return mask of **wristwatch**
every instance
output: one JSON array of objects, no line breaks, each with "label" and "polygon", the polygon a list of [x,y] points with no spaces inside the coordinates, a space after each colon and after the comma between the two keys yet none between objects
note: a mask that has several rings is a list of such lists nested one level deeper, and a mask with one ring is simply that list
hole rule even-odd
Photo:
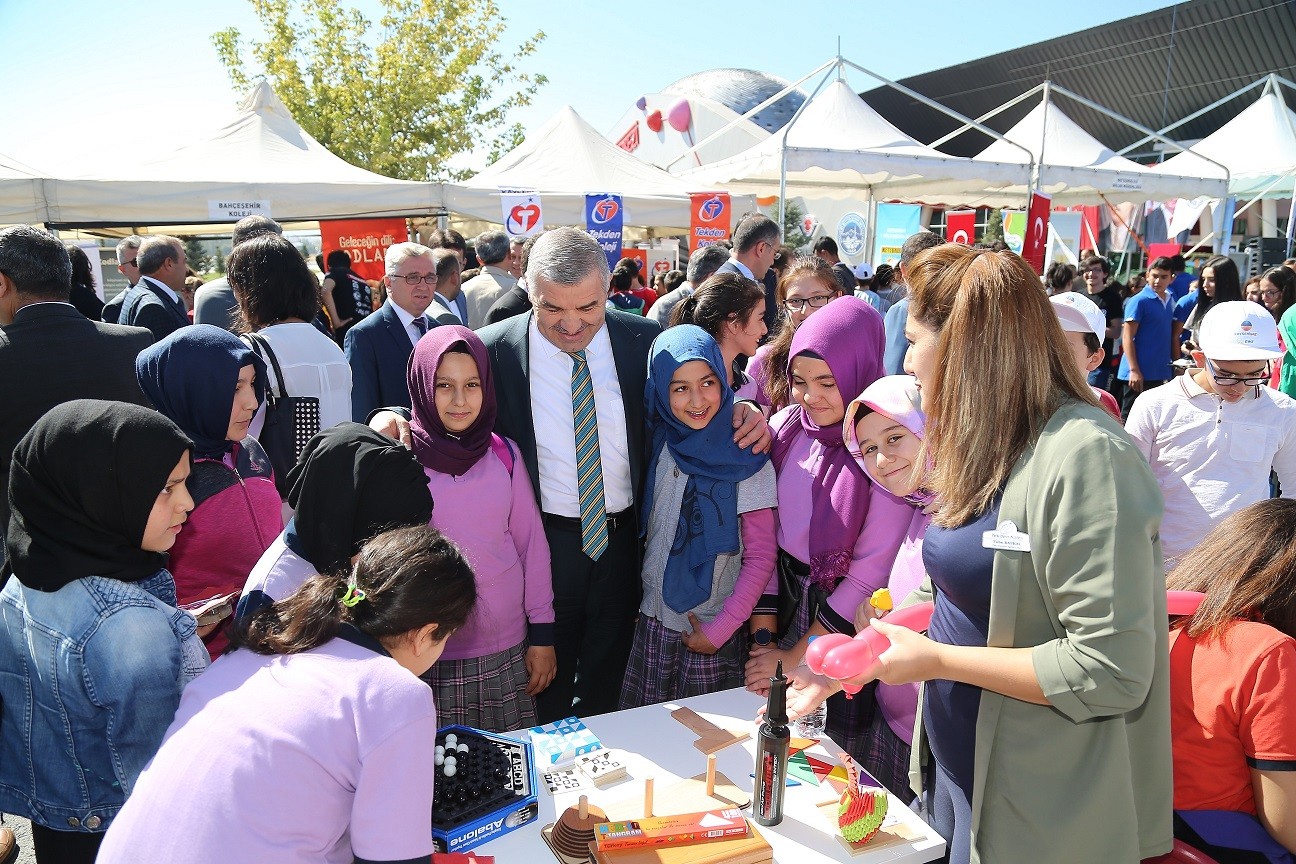
[{"label": "wristwatch", "polygon": [[768,628],[762,627],[750,634],[749,639],[749,647],[768,647],[773,641],[773,633]]}]

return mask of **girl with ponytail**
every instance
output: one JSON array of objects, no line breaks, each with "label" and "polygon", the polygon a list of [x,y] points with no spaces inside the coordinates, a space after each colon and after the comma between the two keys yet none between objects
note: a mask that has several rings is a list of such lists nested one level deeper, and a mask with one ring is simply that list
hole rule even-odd
[{"label": "girl with ponytail", "polygon": [[387,862],[427,859],[433,851],[428,819],[432,804],[436,714],[431,690],[419,679],[437,661],[448,637],[468,619],[476,602],[475,577],[457,547],[433,528],[420,526],[389,530],[364,544],[354,565],[310,578],[294,594],[254,611],[236,626],[232,650],[187,689],[160,750],[143,774],[100,849],[98,862],[189,862],[203,864],[238,860],[277,864],[303,860]]}]

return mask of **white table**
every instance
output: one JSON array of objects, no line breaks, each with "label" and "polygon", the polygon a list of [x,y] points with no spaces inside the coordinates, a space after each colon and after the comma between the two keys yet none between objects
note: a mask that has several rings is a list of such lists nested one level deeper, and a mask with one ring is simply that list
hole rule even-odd
[{"label": "white table", "polygon": [[[706,773],[706,757],[692,745],[697,736],[669,715],[677,707],[689,707],[716,725],[736,731],[749,726],[753,737],[717,753],[717,770],[742,789],[750,790],[755,759],[755,715],[765,700],[741,688],[584,719],[585,724],[600,738],[604,746],[624,753],[631,778],[588,793],[593,803],[622,801],[642,795],[643,780],[652,776],[658,791],[680,780]],[[774,827],[757,827],[773,848],[775,861],[784,864],[817,864],[832,861],[848,861],[860,864],[921,864],[943,856],[946,843],[896,797],[890,796],[889,811],[922,833],[919,839],[851,855],[833,833],[833,826],[815,806],[833,796],[832,787],[803,784],[786,788],[783,822]],[[580,792],[550,794],[541,777],[538,820],[474,849],[501,862],[532,862],[546,864],[557,861],[540,836],[540,828],[555,821],[557,815],[577,802]],[[809,755],[822,748],[834,762],[840,749],[826,737]],[[525,738],[525,731],[513,737]]]}]

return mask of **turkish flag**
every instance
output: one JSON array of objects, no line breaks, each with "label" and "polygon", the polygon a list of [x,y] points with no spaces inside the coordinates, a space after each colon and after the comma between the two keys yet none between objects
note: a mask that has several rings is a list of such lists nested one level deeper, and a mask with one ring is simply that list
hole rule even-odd
[{"label": "turkish flag", "polygon": [[1027,213],[1027,223],[1023,243],[1022,258],[1039,274],[1043,274],[1045,257],[1048,244],[1048,231],[1052,197],[1042,192],[1036,192],[1031,195]]},{"label": "turkish flag", "polygon": [[975,224],[976,212],[971,210],[965,211],[950,211],[945,214],[945,238],[947,242],[956,243],[971,246],[975,240]]}]

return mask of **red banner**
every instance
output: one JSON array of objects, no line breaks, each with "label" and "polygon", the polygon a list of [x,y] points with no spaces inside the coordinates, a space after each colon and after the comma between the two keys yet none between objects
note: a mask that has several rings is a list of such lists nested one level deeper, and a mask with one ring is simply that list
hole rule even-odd
[{"label": "red banner", "polygon": [[729,193],[720,192],[691,193],[689,249],[690,253],[701,247],[714,244],[729,237],[731,222],[731,205]]},{"label": "red banner", "polygon": [[971,246],[975,241],[975,227],[976,211],[948,211],[945,215],[945,239],[949,242]]},{"label": "red banner", "polygon": [[409,240],[407,225],[405,219],[383,218],[384,219],[324,220],[319,221],[323,253],[326,259],[330,252],[339,249],[348,253],[352,259],[352,269],[365,280],[380,280],[384,275],[384,255],[391,245]]},{"label": "red banner", "polygon": [[1100,210],[1098,206],[1090,205],[1079,205],[1068,208],[1074,212],[1080,212],[1082,216],[1082,224],[1080,238],[1080,247],[1078,251],[1098,250],[1098,241],[1101,225]]},{"label": "red banner", "polygon": [[1036,192],[1031,195],[1027,213],[1027,221],[1023,244],[1022,258],[1039,274],[1043,275],[1046,251],[1048,244],[1049,223],[1052,197],[1044,193]]}]

